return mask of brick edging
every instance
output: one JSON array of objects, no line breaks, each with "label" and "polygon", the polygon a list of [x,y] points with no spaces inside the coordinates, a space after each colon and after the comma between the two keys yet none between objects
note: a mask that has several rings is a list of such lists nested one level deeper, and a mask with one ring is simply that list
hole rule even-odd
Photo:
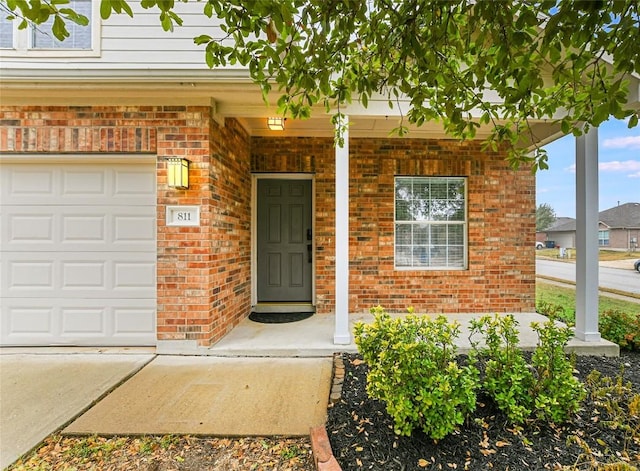
[{"label": "brick edging", "polygon": [[331,407],[341,399],[342,389],[345,374],[344,361],[341,353],[335,353],[333,359],[333,374],[332,385],[329,400],[329,407]]},{"label": "brick edging", "polygon": [[314,461],[316,471],[343,471],[333,454],[325,426],[321,426],[313,427],[310,431],[310,438]]},{"label": "brick edging", "polygon": [[[315,469],[318,471],[343,471],[333,454],[325,425],[310,428],[310,438],[312,450],[314,458]],[[335,353],[333,357],[333,367],[332,382],[329,399],[328,407],[331,407],[341,399],[342,389],[345,374],[344,363],[341,353]]]}]

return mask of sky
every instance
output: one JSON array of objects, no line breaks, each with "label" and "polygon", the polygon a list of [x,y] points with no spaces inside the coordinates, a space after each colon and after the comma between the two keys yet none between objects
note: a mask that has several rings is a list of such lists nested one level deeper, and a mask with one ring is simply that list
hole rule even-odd
[{"label": "sky", "polygon": [[[640,202],[640,125],[628,130],[626,121],[611,120],[602,124],[598,129],[599,153],[599,212],[627,202]],[[539,170],[536,175],[536,205],[549,204],[554,210],[557,217],[575,217],[575,137],[569,135],[546,145],[549,158],[549,170]]]}]

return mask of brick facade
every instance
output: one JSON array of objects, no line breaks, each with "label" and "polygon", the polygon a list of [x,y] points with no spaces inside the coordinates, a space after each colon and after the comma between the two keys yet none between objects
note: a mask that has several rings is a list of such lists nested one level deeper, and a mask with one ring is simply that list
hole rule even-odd
[{"label": "brick facade", "polygon": [[[503,154],[483,151],[479,142],[463,142],[448,140],[393,139],[350,139],[350,312],[364,312],[379,303],[389,310],[403,312],[410,305],[418,312],[439,313],[468,312],[534,312],[535,306],[535,180],[529,169],[511,170]],[[394,270],[394,179],[395,175],[418,176],[468,176],[468,270]],[[331,313],[334,308],[334,160],[333,139],[307,138],[267,138],[253,137],[252,142],[252,170],[259,172],[315,172],[316,300],[318,313]]]},{"label": "brick facade", "polygon": [[[222,127],[210,117],[209,107],[181,106],[113,107],[2,107],[0,118],[0,152],[18,154],[149,154],[157,156],[157,331],[159,340],[189,340],[205,347],[218,340],[251,312],[251,172],[313,173],[315,187],[315,285],[317,312],[323,315],[334,311],[335,220],[334,215],[335,178],[333,138],[302,138],[250,137],[237,121],[228,118]],[[501,154],[482,151],[478,142],[411,139],[350,139],[350,312],[362,312],[379,303],[391,311],[404,311],[407,306],[414,306],[417,312],[533,312],[535,303],[535,181],[529,169],[511,170]],[[468,270],[402,271],[394,270],[394,179],[396,175],[468,176]],[[182,155],[191,161],[189,190],[167,189],[165,157]],[[165,213],[166,205],[198,205],[201,209],[200,227],[166,227]]]}]

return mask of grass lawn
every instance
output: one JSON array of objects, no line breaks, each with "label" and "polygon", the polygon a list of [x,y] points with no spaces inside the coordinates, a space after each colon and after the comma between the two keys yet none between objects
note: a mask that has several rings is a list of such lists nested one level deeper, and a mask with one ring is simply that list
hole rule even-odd
[{"label": "grass lawn", "polygon": [[[549,304],[563,307],[566,313],[572,312],[575,313],[575,289],[568,288],[557,286],[553,284],[538,280],[536,283],[536,305],[542,302]],[[599,299],[599,313],[608,310],[617,310],[629,313],[640,315],[640,302],[632,302],[621,300],[606,296],[600,294]]]},{"label": "grass lawn", "polygon": [[[636,259],[640,258],[640,252],[632,252],[600,249],[599,252],[599,261],[612,261],[619,260]],[[544,249],[536,250],[536,257],[558,259],[559,248],[554,248],[552,249]],[[569,248],[571,258],[575,260],[575,248]]]}]

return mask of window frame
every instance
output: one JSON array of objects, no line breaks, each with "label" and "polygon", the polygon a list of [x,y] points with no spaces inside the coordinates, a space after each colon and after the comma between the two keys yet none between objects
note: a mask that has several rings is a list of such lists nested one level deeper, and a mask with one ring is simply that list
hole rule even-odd
[{"label": "window frame", "polygon": [[[394,254],[394,270],[403,271],[435,271],[454,270],[459,271],[468,269],[468,253],[469,249],[468,238],[468,176],[445,176],[437,175],[433,176],[419,175],[397,175],[394,177],[393,212],[393,226],[394,242],[393,246]],[[434,181],[439,180],[444,181],[457,180],[462,182],[463,190],[464,215],[462,221],[449,221],[427,220],[405,221],[396,219],[398,215],[397,208],[397,187],[399,179],[424,180]],[[411,265],[398,265],[398,225],[415,225],[442,226],[462,226],[462,265],[433,265],[415,264],[414,255],[411,255]],[[420,244],[413,244],[412,242],[411,247],[420,247]],[[431,243],[423,247],[433,246]],[[448,241],[445,246],[449,247]]]},{"label": "window frame", "polygon": [[608,247],[610,244],[610,230],[608,229],[599,229],[598,234],[598,243],[599,247]]},{"label": "window frame", "polygon": [[[18,19],[11,21],[13,24],[13,39],[11,48],[0,48],[0,57],[52,58],[83,57],[99,57],[101,54],[101,34],[102,24],[100,14],[100,1],[90,0],[91,4],[91,14],[88,27],[91,27],[91,49],[57,48],[34,48],[32,43],[33,29],[32,25],[27,26],[27,28],[21,30],[17,29],[20,22]],[[3,18],[0,21],[8,21]]]}]

